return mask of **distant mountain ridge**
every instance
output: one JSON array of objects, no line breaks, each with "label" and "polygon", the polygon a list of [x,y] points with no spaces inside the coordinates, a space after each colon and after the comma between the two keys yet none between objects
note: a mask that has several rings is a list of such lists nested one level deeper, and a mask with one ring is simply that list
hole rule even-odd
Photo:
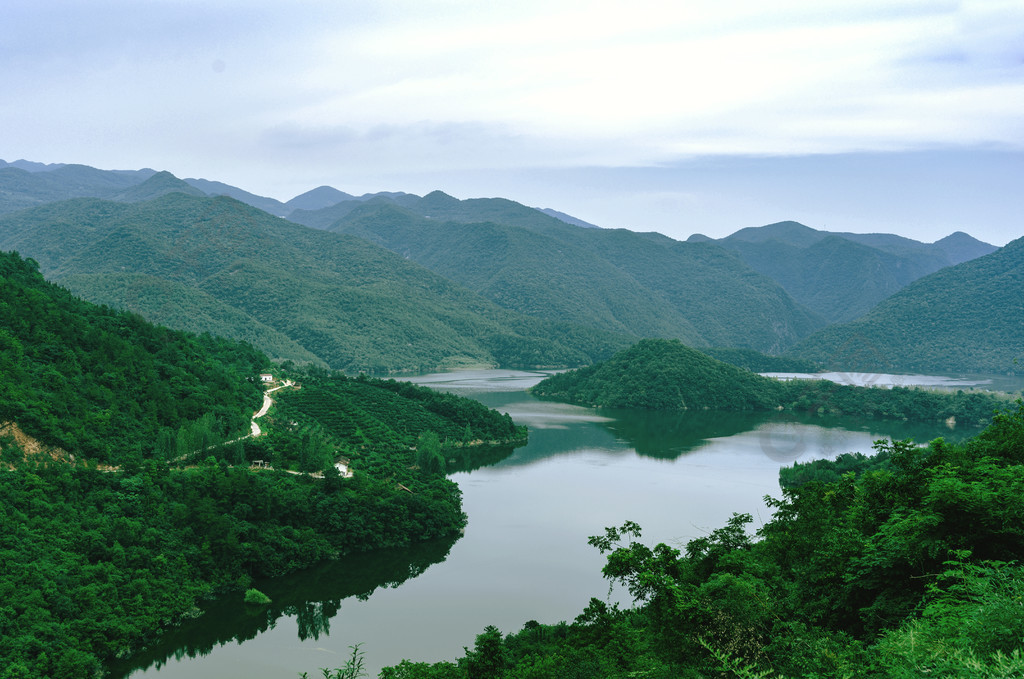
[{"label": "distant mountain ridge", "polygon": [[852,322],[825,328],[798,344],[791,352],[795,356],[853,370],[896,372],[933,371],[1018,373],[1024,370],[1024,237],[990,254],[937,271],[912,283]]},{"label": "distant mountain ridge", "polygon": [[585,228],[603,228],[560,211],[550,208],[534,208],[547,215],[573,225]]},{"label": "distant mountain ridge", "polygon": [[[556,342],[536,355],[586,361],[631,337],[675,337],[695,346],[730,347],[779,354],[830,322],[851,322],[913,282],[936,271],[992,253],[996,248],[959,231],[930,244],[890,234],[832,233],[789,221],[747,228],[717,241],[696,233],[683,243],[660,234],[601,228],[555,210],[531,208],[504,198],[458,199],[438,190],[422,196],[400,192],[354,195],[323,185],[282,203],[211,179],[185,179],[154,170],[110,171],[81,166],[0,160],[0,216],[27,209],[37,210],[28,220],[52,220],[45,227],[63,226],[62,236],[29,244],[50,256],[87,248],[95,234],[82,231],[76,206],[46,210],[47,206],[70,199],[93,198],[127,204],[171,205],[158,199],[169,196],[224,196],[259,209],[250,220],[263,233],[238,260],[248,276],[262,275],[297,287],[299,276],[274,270],[281,264],[263,258],[256,267],[250,250],[276,227],[282,233],[299,234],[279,218],[324,231],[345,233],[384,247],[405,261],[412,260],[476,298],[471,307],[489,301],[492,324],[500,313],[512,313],[514,333]],[[105,269],[99,253],[93,262],[98,269],[65,270],[59,274],[84,293],[118,306],[128,294],[136,294],[140,308],[192,327],[184,299],[203,308],[192,317],[212,332],[237,332],[245,313],[232,302],[183,288],[194,283],[166,278],[167,258],[174,261],[173,250],[155,248],[143,232],[121,224],[120,238],[137,241],[132,253],[124,252],[120,270]],[[327,360],[319,350],[252,316],[244,336],[280,358],[350,365],[340,354]],[[447,352],[471,361],[502,361],[477,341],[463,356],[454,343]],[[111,205],[92,205],[91,228],[119,218]],[[160,291],[175,290],[178,309],[152,303]],[[0,244],[25,239],[1,232],[20,220],[0,222]],[[224,262],[210,263],[208,250],[194,260],[219,272]],[[394,346],[401,365],[422,360]],[[296,264],[300,270],[319,271],[324,262]],[[355,331],[333,328],[330,342]],[[165,216],[141,210],[158,224]],[[306,233],[295,240],[316,247]],[[393,339],[400,329],[393,327],[384,334]],[[392,274],[376,269],[380,282]],[[564,345],[556,337],[575,337]]]},{"label": "distant mountain ridge", "polygon": [[208,331],[251,341],[277,358],[311,362],[351,371],[383,372],[434,369],[469,364],[517,367],[585,365],[628,344],[626,337],[567,323],[529,318],[504,309],[458,285],[363,239],[305,228],[226,197],[191,196],[175,191],[141,203],[122,203],[86,198],[50,204],[0,217],[0,246],[36,259],[46,276],[89,298],[146,315],[151,320],[195,331]]},{"label": "distant mountain ridge", "polygon": [[12,162],[8,162],[0,159],[0,168],[8,167],[12,167],[30,172],[47,171],[60,168],[65,166],[65,164],[49,164],[30,161],[20,159]]},{"label": "distant mountain ridge", "polygon": [[423,197],[379,198],[358,204],[349,201],[322,210],[293,215],[293,219],[312,226],[355,235],[370,240],[466,286],[506,308],[541,318],[568,320],[638,337],[675,337],[699,346],[733,346],[776,353],[825,323],[793,301],[784,290],[717,245],[681,243],[660,234],[579,227],[505,198],[460,200],[437,190]]},{"label": "distant mountain ridge", "polygon": [[[871,309],[875,305],[915,280],[947,266],[951,266],[996,251],[996,247],[980,241],[960,231],[929,244],[890,234],[861,234],[820,231],[792,221],[742,229],[725,238],[714,241],[737,254],[751,267],[779,282],[794,298],[831,321],[850,321]],[[691,241],[706,240],[704,236],[691,236]]]}]

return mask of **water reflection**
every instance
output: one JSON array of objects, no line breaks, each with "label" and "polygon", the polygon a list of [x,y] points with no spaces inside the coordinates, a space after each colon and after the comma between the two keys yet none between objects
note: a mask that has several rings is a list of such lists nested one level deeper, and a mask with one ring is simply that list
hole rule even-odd
[{"label": "water reflection", "polygon": [[287,616],[296,618],[299,640],[317,639],[330,633],[330,621],[340,610],[344,599],[353,597],[364,602],[379,588],[397,588],[405,582],[420,575],[431,566],[445,561],[458,536],[400,548],[380,550],[324,563],[297,573],[256,583],[256,587],[272,598],[269,606],[255,606],[243,603],[241,592],[206,603],[201,617],[165,634],[159,643],[136,655],[128,662],[113,664],[108,668],[113,679],[122,679],[141,667],[158,669],[165,664],[209,654],[217,647],[231,643],[247,641],[274,627],[279,619]]},{"label": "water reflection", "polygon": [[[870,420],[854,417],[772,412],[727,413],[706,411],[662,412],[600,409],[605,428],[641,455],[660,459],[673,460],[689,452],[703,448],[710,441],[734,436],[750,431],[756,432],[762,453],[774,461],[789,464],[812,452],[817,456],[846,452],[843,441],[847,432],[867,432],[875,439],[913,440],[925,443],[940,435],[950,442],[958,442],[976,434],[982,427],[965,425],[941,429],[934,423],[896,420]],[[841,440],[829,441],[830,436]]]},{"label": "water reflection", "polygon": [[497,464],[506,459],[513,454],[514,448],[510,446],[479,446],[447,451],[446,467],[447,473],[468,472]]}]

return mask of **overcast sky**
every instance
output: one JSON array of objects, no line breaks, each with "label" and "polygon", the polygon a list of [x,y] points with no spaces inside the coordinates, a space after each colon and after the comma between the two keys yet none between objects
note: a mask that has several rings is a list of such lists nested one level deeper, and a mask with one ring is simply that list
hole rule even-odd
[{"label": "overcast sky", "polygon": [[743,227],[791,219],[822,229],[895,232],[929,242],[958,229],[999,245],[1024,234],[1024,1],[790,0],[544,1],[406,0],[371,2],[76,1],[4,0],[0,15],[0,158],[86,164],[107,169],[165,168],[180,177],[211,178],[283,200],[325,183],[350,193],[399,190],[422,194],[438,188],[459,198],[499,196],[563,211],[602,226],[659,231],[680,239],[698,232],[718,238]]}]

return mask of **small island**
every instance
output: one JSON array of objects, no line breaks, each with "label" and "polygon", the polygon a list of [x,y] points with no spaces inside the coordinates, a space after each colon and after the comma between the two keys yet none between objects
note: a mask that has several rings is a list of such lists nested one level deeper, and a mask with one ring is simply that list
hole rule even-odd
[{"label": "small island", "polygon": [[993,393],[968,391],[947,392],[905,387],[881,388],[843,385],[823,380],[779,381],[721,361],[674,340],[646,339],[616,354],[605,362],[555,375],[540,382],[530,391],[537,397],[595,407],[659,410],[709,410],[732,411],[781,410],[828,414],[915,420],[984,423],[990,419],[994,410],[1007,406],[1007,396]]}]

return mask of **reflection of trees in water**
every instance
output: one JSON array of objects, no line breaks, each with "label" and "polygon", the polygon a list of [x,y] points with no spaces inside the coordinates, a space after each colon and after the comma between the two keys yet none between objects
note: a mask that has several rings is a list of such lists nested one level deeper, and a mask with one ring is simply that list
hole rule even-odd
[{"label": "reflection of trees in water", "polygon": [[469,472],[487,466],[496,464],[509,457],[515,449],[511,446],[493,446],[484,445],[461,448],[448,449],[443,452],[446,459],[446,473],[463,472]]},{"label": "reflection of trees in water", "polygon": [[296,617],[299,639],[303,641],[310,639],[318,640],[321,634],[327,636],[330,632],[330,619],[339,611],[341,604],[340,598],[318,602],[308,601],[298,606],[283,610],[284,615]]},{"label": "reflection of trees in water", "polygon": [[754,429],[773,415],[761,412],[673,411],[610,410],[601,409],[600,413],[614,419],[603,424],[619,438],[629,443],[639,455],[661,459],[675,459],[706,444],[709,439],[728,437]]},{"label": "reflection of trees in water", "polygon": [[256,583],[257,587],[272,599],[268,606],[256,606],[243,603],[241,593],[233,592],[205,605],[203,616],[167,632],[158,643],[132,657],[129,661],[114,663],[108,668],[113,679],[123,678],[138,669],[162,666],[170,661],[207,655],[217,646],[249,640],[274,627],[280,618],[293,615],[297,621],[299,639],[303,641],[329,635],[330,621],[340,611],[343,599],[351,597],[366,601],[378,588],[394,588],[426,571],[432,565],[444,561],[459,536],[406,547],[380,550],[324,563],[294,574]]},{"label": "reflection of trees in water", "polygon": [[[599,412],[613,419],[601,425],[633,447],[639,455],[662,459],[674,459],[703,446],[711,439],[728,437],[757,429],[761,431],[761,448],[765,455],[778,462],[790,463],[801,457],[806,450],[802,425],[849,431],[863,431],[875,438],[912,439],[918,442],[926,442],[940,436],[951,442],[959,442],[977,433],[982,427],[961,425],[951,429],[942,422],[917,422],[785,412],[644,411],[640,410],[603,410]],[[826,452],[837,454],[850,451],[837,449]]]}]

